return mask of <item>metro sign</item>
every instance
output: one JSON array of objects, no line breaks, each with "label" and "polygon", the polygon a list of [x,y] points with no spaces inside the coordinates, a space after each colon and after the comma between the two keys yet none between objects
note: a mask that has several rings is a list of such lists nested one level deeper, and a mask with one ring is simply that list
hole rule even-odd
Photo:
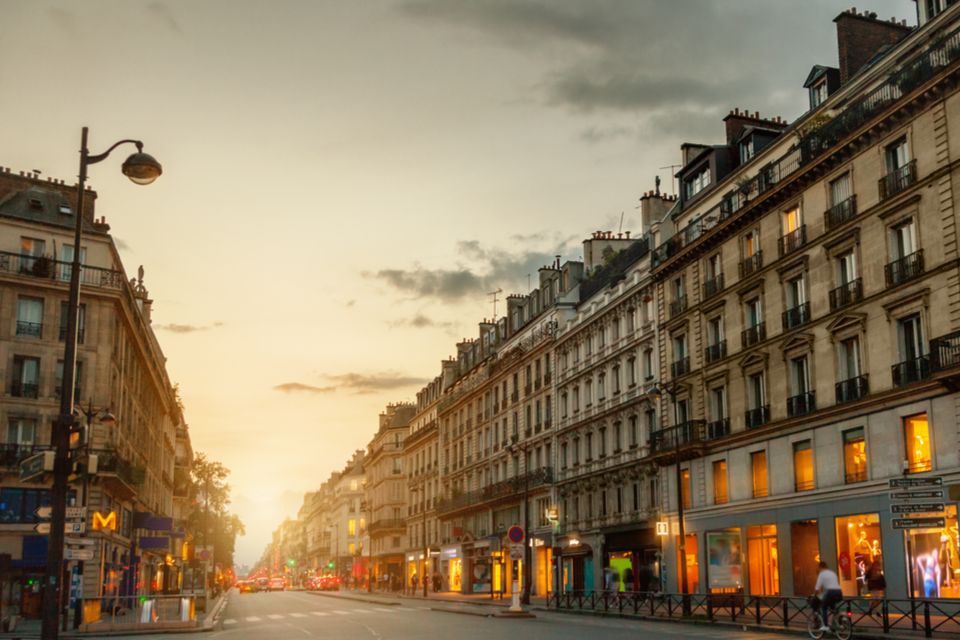
[{"label": "metro sign", "polygon": [[112,511],[105,515],[95,511],[92,515],[92,529],[95,531],[115,531],[117,527],[117,516],[116,512]]}]

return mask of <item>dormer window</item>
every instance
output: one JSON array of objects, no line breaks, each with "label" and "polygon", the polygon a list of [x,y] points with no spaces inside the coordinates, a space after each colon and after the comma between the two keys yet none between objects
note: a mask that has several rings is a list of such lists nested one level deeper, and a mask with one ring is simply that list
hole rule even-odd
[{"label": "dormer window", "polygon": [[747,163],[754,155],[754,141],[752,136],[749,137],[740,144],[740,157],[741,163]]},{"label": "dormer window", "polygon": [[691,175],[685,182],[686,198],[691,198],[703,190],[710,185],[711,181],[710,166],[705,166]]},{"label": "dormer window", "polygon": [[823,78],[810,89],[810,96],[811,108],[815,108],[824,102],[825,102],[828,96],[828,92],[826,78]]},{"label": "dormer window", "polygon": [[43,205],[41,200],[36,198],[29,198],[29,207],[33,209],[43,209]]},{"label": "dormer window", "polygon": [[59,214],[69,215],[73,214],[72,208],[68,204],[64,203],[60,203],[58,208]]}]

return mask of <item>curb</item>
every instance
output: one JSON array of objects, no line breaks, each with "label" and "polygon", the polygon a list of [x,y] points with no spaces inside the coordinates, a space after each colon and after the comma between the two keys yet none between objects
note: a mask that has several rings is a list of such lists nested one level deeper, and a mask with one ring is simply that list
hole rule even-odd
[{"label": "curb", "polygon": [[322,597],[327,597],[344,600],[350,600],[374,604],[379,604],[389,606],[399,606],[401,602],[393,602],[373,599],[369,597],[363,597],[347,595],[343,595],[323,592],[310,591],[306,591],[307,594]]},{"label": "curb", "polygon": [[198,629],[201,631],[212,631],[218,614],[223,607],[226,601],[226,591],[220,595],[210,612],[205,617],[202,627],[198,624]]}]

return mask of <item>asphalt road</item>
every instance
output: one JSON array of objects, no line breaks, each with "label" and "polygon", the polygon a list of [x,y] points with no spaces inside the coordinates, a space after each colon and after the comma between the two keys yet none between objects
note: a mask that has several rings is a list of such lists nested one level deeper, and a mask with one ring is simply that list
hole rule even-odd
[{"label": "asphalt road", "polygon": [[[536,619],[503,619],[485,616],[497,612],[500,608],[454,603],[429,603],[413,600],[401,600],[398,606],[338,599],[302,592],[282,592],[243,594],[230,591],[227,603],[218,616],[214,631],[200,636],[200,640],[271,640],[305,638],[322,638],[358,640],[508,640],[577,640],[603,638],[622,640],[627,634],[666,640],[693,638],[700,640],[774,640],[778,638],[797,638],[791,636],[682,624],[632,621],[543,612],[536,611]],[[179,634],[164,634],[182,640],[189,636]]]}]

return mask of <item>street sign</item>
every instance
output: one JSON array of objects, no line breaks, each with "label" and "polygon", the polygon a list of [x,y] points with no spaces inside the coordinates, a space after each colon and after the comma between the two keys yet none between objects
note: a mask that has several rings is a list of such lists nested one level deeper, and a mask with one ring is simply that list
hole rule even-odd
[{"label": "street sign", "polygon": [[524,553],[524,546],[521,544],[510,544],[510,555],[511,559],[516,560],[522,560]]},{"label": "street sign", "polygon": [[943,481],[942,477],[930,477],[918,478],[909,477],[905,478],[894,478],[889,480],[889,488],[924,487],[938,487],[943,486]]},{"label": "street sign", "polygon": [[509,528],[508,534],[508,538],[514,543],[518,544],[523,542],[524,538],[524,530],[519,526],[515,525]]},{"label": "street sign", "polygon": [[212,557],[212,550],[207,548],[203,548],[197,552],[197,555],[201,561],[209,561]]},{"label": "street sign", "polygon": [[[81,522],[68,522],[65,526],[65,534],[81,534],[85,532],[85,523]],[[40,523],[35,526],[35,531],[41,534],[49,534],[51,529],[51,525],[48,521],[44,523]]]},{"label": "street sign", "polygon": [[929,499],[944,499],[944,490],[923,490],[911,492],[907,491],[901,492],[893,492],[889,494],[890,500]]},{"label": "street sign", "polygon": [[90,546],[98,544],[99,541],[92,538],[76,537],[68,537],[65,541],[67,545],[82,546]]},{"label": "street sign", "polygon": [[66,560],[92,560],[94,556],[94,553],[92,549],[65,549],[63,557]]},{"label": "street sign", "polygon": [[[84,518],[86,514],[86,507],[66,507],[66,518],[69,519]],[[52,515],[52,507],[41,507],[35,510],[35,514],[42,519],[49,519]]]},{"label": "street sign", "polygon": [[945,527],[945,517],[930,517],[928,518],[896,518],[892,520],[893,529],[897,530],[910,529],[935,528],[941,528]]},{"label": "street sign", "polygon": [[656,522],[656,535],[661,536],[665,536],[669,535],[669,522]]},{"label": "street sign", "polygon": [[45,451],[24,460],[20,464],[20,482],[28,482],[39,479],[47,472],[53,472],[55,453],[54,451]]},{"label": "street sign", "polygon": [[502,523],[498,523],[498,531],[499,533],[503,533],[505,529],[505,524],[501,522]]},{"label": "street sign", "polygon": [[945,503],[916,503],[914,504],[896,504],[891,506],[891,512],[900,514],[907,513],[941,513],[945,511]]}]

